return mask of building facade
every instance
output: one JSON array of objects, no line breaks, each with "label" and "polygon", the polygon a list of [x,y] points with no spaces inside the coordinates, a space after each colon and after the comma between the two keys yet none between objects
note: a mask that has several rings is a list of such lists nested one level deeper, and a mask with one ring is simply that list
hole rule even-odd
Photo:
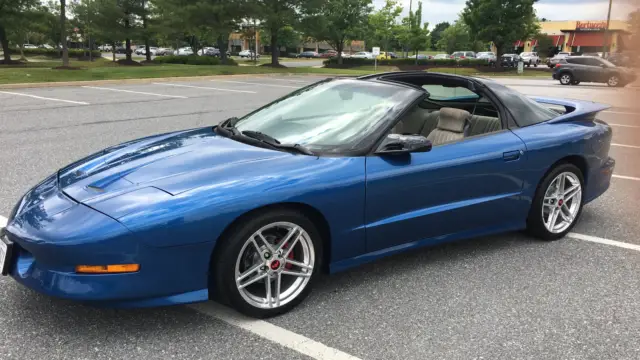
[{"label": "building facade", "polygon": [[[600,21],[550,21],[540,22],[541,32],[551,39],[555,52],[590,53],[601,52],[606,43],[606,52],[619,52],[627,49],[630,34],[627,22],[618,20],[611,20],[609,26],[609,31],[605,31],[607,24],[606,20]],[[537,47],[537,41],[533,40],[519,40],[512,45],[515,53],[534,51],[542,52],[546,51]]]}]

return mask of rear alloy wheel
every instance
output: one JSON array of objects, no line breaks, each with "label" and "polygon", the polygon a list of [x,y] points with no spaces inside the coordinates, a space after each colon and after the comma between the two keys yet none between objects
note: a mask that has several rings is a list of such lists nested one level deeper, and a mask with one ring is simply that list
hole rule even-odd
[{"label": "rear alloy wheel", "polygon": [[571,164],[562,164],[555,168],[544,178],[536,192],[527,221],[529,231],[535,236],[544,240],[556,240],[565,236],[575,225],[581,213],[583,204],[583,175],[577,167]]},{"label": "rear alloy wheel", "polygon": [[607,85],[611,87],[616,87],[620,85],[620,81],[618,76],[617,75],[614,75],[610,76],[607,82]]},{"label": "rear alloy wheel", "polygon": [[310,291],[319,270],[322,256],[322,251],[319,233],[311,221],[299,213],[283,209],[264,213],[247,221],[227,239],[222,239],[223,243],[214,269],[218,286],[214,291],[219,292],[223,300],[240,312],[252,317],[265,318],[281,314],[288,311],[303,301]]},{"label": "rear alloy wheel", "polygon": [[573,81],[572,81],[571,85],[579,85],[580,83],[580,81],[575,80]]},{"label": "rear alloy wheel", "polygon": [[568,85],[572,84],[573,80],[573,76],[569,73],[562,73],[560,76],[559,80],[562,85]]}]

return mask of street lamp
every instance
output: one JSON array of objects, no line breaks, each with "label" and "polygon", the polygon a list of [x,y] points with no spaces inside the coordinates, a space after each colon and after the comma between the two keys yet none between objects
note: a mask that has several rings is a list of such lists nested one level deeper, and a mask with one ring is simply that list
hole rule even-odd
[{"label": "street lamp", "polygon": [[604,33],[604,39],[602,53],[602,58],[605,58],[605,54],[607,53],[607,42],[609,29],[612,5],[612,0],[609,0],[609,4],[607,20],[606,27]]}]

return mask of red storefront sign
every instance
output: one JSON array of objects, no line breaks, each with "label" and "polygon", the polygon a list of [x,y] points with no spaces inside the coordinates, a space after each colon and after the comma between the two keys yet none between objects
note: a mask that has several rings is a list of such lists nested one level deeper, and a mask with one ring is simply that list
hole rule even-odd
[{"label": "red storefront sign", "polygon": [[598,31],[605,30],[607,26],[607,25],[606,21],[594,22],[589,21],[585,22],[578,21],[576,24],[576,31]]}]

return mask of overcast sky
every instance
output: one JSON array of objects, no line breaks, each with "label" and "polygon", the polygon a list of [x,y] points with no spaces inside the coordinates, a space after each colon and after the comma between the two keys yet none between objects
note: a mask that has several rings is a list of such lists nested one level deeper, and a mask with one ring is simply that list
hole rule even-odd
[{"label": "overcast sky", "polygon": [[[538,17],[550,20],[606,20],[608,8],[608,0],[540,0],[534,5],[536,9]],[[446,21],[451,22],[456,20],[459,14],[465,6],[465,0],[422,0],[423,6],[423,21],[429,23],[431,28],[438,22]],[[612,18],[617,19],[626,20],[628,15],[632,8],[628,5],[622,3],[624,0],[614,0],[612,10]],[[404,16],[408,13],[410,0],[398,0],[404,7]],[[376,9],[382,7],[386,0],[372,0]],[[418,0],[413,0],[414,10],[417,6]]]}]

